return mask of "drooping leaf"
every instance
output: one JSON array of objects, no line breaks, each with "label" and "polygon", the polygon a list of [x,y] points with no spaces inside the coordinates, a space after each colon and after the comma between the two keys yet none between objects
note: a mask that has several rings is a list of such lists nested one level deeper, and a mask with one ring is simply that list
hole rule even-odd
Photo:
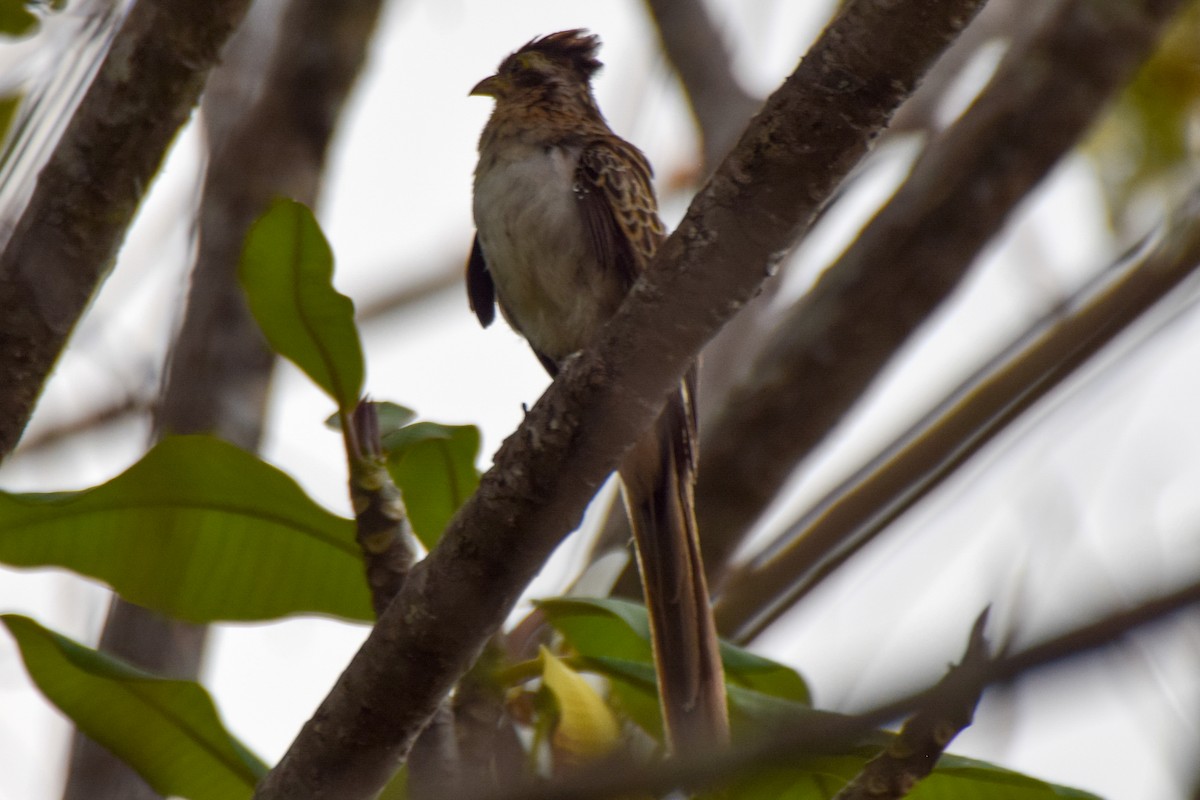
[{"label": "drooping leaf", "polygon": [[266,766],[226,730],[208,693],[197,682],[159,679],[51,631],[26,617],[6,614],[0,619],[16,640],[30,676],[43,694],[86,734],[131,766],[160,794],[199,800],[235,800],[250,797],[258,780],[266,773]]},{"label": "drooping leaf", "polygon": [[479,474],[475,464],[480,444],[479,430],[473,426],[451,426],[428,422],[419,422],[401,428],[383,436],[383,445],[388,454],[388,467],[393,480],[401,491],[414,532],[426,549],[435,546],[452,516],[478,486]]},{"label": "drooping leaf", "polygon": [[610,683],[612,701],[615,707],[650,735],[661,742],[664,736],[660,704],[658,700],[655,669],[651,663],[595,656],[585,658],[584,663],[596,673],[608,679]]},{"label": "drooping leaf", "polygon": [[612,751],[619,743],[621,731],[618,721],[597,691],[579,674],[572,670],[543,646],[539,649],[543,667],[542,677],[544,684],[554,697],[558,708],[558,722],[553,735],[555,751],[572,763],[580,763],[596,759]]},{"label": "drooping leaf", "polygon": [[366,621],[374,619],[352,522],[323,510],[287,475],[234,446],[211,437],[187,436],[166,438],[137,463],[111,481],[86,491],[42,494],[0,494],[0,562],[19,567],[58,566],[104,582],[127,599],[186,621],[263,620],[301,613],[315,613]]},{"label": "drooping leaf", "polygon": [[332,286],[334,256],[311,211],[299,202],[283,199],[275,201],[247,233],[240,268],[240,278],[248,298],[250,309],[274,350],[297,365],[347,413],[353,410],[362,392],[364,373],[362,346],[354,322],[353,303]]}]

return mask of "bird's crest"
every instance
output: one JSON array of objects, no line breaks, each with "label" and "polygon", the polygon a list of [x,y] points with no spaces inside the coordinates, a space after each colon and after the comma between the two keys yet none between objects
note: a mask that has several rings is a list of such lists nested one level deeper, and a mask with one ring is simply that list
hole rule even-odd
[{"label": "bird's crest", "polygon": [[585,80],[589,79],[603,66],[596,56],[600,43],[599,37],[589,33],[584,29],[572,29],[534,38],[509,57],[520,60],[521,56],[534,53],[539,54],[548,59],[570,66]]}]

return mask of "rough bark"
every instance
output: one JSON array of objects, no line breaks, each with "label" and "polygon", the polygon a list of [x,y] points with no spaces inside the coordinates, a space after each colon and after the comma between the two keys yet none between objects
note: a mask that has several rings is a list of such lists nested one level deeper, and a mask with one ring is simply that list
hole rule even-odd
[{"label": "rough bark", "polygon": [[154,176],[173,137],[190,114],[222,46],[248,8],[250,0],[221,0],[200,4],[185,0],[139,0],[130,12],[45,168],[0,260],[0,398],[0,459],[12,451],[27,423],[43,385],[77,321],[107,273],[143,195]]}]

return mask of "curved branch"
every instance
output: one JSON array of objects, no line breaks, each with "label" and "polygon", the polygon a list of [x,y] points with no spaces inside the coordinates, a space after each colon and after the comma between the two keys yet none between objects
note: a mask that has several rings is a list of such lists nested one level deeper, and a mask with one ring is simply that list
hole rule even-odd
[{"label": "curved branch", "polygon": [[173,137],[190,114],[222,46],[244,14],[251,0],[214,0],[200,4],[189,0],[140,0],[134,5],[45,168],[0,260],[0,438],[0,459],[13,450],[30,416],[40,391],[74,326],[110,267],[142,196],[154,176]]},{"label": "curved branch", "polygon": [[1101,0],[1063,0],[1034,38],[1010,51],[989,87],[962,118],[927,149],[906,183],[839,260],[788,313],[760,355],[747,382],[736,390],[707,430],[697,484],[697,511],[711,565],[721,564],[776,495],[797,465],[839,422],[902,345],[958,285],[977,254],[1004,225],[1013,209],[1077,140],[1149,52],[1181,0],[1144,0],[1120,4]]},{"label": "curved branch", "polygon": [[847,5],[795,72],[774,95],[692,205],[686,217],[594,345],[571,362],[497,454],[476,495],[458,512],[435,551],[418,565],[324,702],[256,793],[256,798],[357,798],[374,796],[407,753],[413,740],[510,611],[527,584],[582,515],[584,507],[626,449],[650,423],[703,344],[754,294],[780,253],[794,241],[932,62],[980,6],[980,0],[929,0],[918,9],[886,0],[858,0]]}]

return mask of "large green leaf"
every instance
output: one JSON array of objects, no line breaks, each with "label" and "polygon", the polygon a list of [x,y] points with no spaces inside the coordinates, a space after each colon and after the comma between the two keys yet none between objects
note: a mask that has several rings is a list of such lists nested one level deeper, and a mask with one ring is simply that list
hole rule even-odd
[{"label": "large green leaf", "polygon": [[42,693],[86,734],[130,765],[160,794],[199,800],[233,800],[250,797],[258,780],[266,773],[266,767],[225,729],[209,695],[198,683],[157,678],[51,631],[23,616],[5,615],[0,618],[18,644],[28,672]]},{"label": "large green leaf", "polygon": [[364,379],[364,364],[361,344],[355,324],[353,303],[332,286],[333,254],[310,209],[297,202],[283,199],[275,201],[247,233],[240,268],[240,277],[247,294],[250,308],[274,350],[293,362],[334,399],[343,412],[351,412],[360,398]]},{"label": "large green leaf", "polygon": [[41,494],[0,494],[0,562],[19,567],[60,566],[103,581],[129,600],[187,621],[262,620],[300,613],[319,613],[368,622],[373,618],[353,523],[328,512],[309,499],[290,477],[232,445],[204,435],[166,438],[126,472],[103,485],[80,492]]},{"label": "large green leaf", "polygon": [[474,492],[480,480],[475,464],[480,445],[480,433],[474,426],[452,426],[420,421],[383,435],[383,445],[388,454],[388,467],[394,481],[401,491],[414,533],[426,548],[433,548],[456,511]]}]

